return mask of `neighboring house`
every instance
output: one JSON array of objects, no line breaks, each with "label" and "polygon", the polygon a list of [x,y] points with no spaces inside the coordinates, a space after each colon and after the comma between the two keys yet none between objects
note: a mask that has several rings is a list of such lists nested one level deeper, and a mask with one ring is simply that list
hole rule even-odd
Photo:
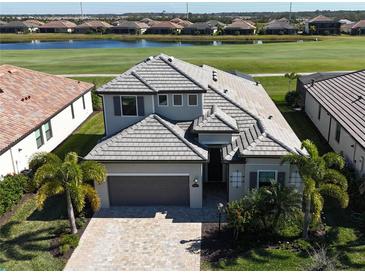
[{"label": "neighboring house", "polygon": [[78,33],[105,33],[113,26],[108,23],[103,21],[95,20],[91,20],[93,21],[88,21],[81,24],[75,27],[75,32]]},{"label": "neighboring house", "polygon": [[351,29],[351,34],[354,35],[365,35],[365,20],[360,20],[360,21],[353,25]]},{"label": "neighboring house", "polygon": [[336,35],[340,34],[340,30],[341,24],[340,22],[331,18],[321,15],[309,20],[305,23],[305,31],[307,34],[320,35]]},{"label": "neighboring house", "polygon": [[158,22],[149,27],[146,33],[153,34],[180,34],[180,33],[183,28],[183,26],[177,24],[170,21],[160,21],[162,22]]},{"label": "neighboring house", "polygon": [[159,22],[149,18],[142,18],[144,19],[140,20],[140,22],[147,24],[149,27]]},{"label": "neighboring house", "polygon": [[27,20],[23,21],[34,26],[39,26],[37,27],[44,25],[44,22],[38,20],[32,19]]},{"label": "neighboring house", "polygon": [[68,137],[92,112],[91,90],[94,85],[91,84],[18,67],[10,65],[0,65],[0,140],[0,177],[10,173],[18,173],[27,168],[29,159],[35,152],[45,151],[50,152]]},{"label": "neighboring house", "polygon": [[216,25],[213,25],[207,22],[196,22],[186,27],[182,30],[182,34],[193,35],[212,35],[216,33],[218,29]]},{"label": "neighboring house", "polygon": [[227,25],[217,20],[210,20],[205,23],[207,23],[211,25],[216,26],[218,28],[222,29]]},{"label": "neighboring house", "polygon": [[189,26],[192,25],[192,22],[188,21],[189,20],[184,20],[180,18],[174,18],[169,21],[172,22],[181,26],[184,27],[184,28]]},{"label": "neighboring house", "polygon": [[74,32],[76,26],[78,26],[74,23],[66,20],[59,20],[57,21],[51,21],[39,27],[40,32],[43,33],[70,33]]},{"label": "neighboring house", "polygon": [[296,34],[296,28],[285,18],[284,18],[277,20],[273,20],[268,23],[268,24],[264,26],[264,30],[265,34],[272,35],[285,35]]},{"label": "neighboring house", "polygon": [[365,78],[365,70],[335,76],[326,80],[312,81],[304,86],[305,92],[305,111],[335,152],[342,153],[347,160],[352,162],[357,169],[361,174],[365,174]]},{"label": "neighboring house", "polygon": [[222,193],[230,201],[240,198],[251,189],[269,184],[271,180],[276,180],[280,183],[301,188],[301,180],[296,168],[287,163],[281,164],[281,157],[290,152],[302,154],[300,141],[264,89],[260,84],[205,65],[197,66],[172,57],[162,54],[144,60],[97,90],[98,94],[103,97],[106,136],[89,153],[84,159],[101,161],[107,168],[107,184],[95,186],[101,198],[102,207],[125,205],[183,205],[197,208],[201,208],[206,184],[214,184],[222,188]]},{"label": "neighboring house", "polygon": [[10,22],[3,25],[0,25],[0,32],[3,33],[20,33],[37,32],[39,28],[39,25],[36,24],[31,22],[23,21],[10,21]]},{"label": "neighboring house", "polygon": [[142,22],[134,21],[122,21],[117,24],[117,25],[112,27],[112,31],[113,33],[122,34],[144,34],[149,27],[148,25]]},{"label": "neighboring house", "polygon": [[5,25],[8,23],[4,21],[2,21],[0,20],[0,26]]},{"label": "neighboring house", "polygon": [[231,24],[227,25],[224,29],[224,34],[231,35],[252,35],[256,33],[256,27],[250,23],[244,20],[240,20],[236,19]]}]

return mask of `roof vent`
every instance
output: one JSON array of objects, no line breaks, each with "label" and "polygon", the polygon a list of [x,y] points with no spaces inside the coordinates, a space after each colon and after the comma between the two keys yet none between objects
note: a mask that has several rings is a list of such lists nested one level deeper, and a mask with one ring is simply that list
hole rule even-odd
[{"label": "roof vent", "polygon": [[172,62],[174,59],[173,55],[172,57],[171,55],[168,59],[169,62]]},{"label": "roof vent", "polygon": [[255,82],[256,86],[257,86],[261,83],[258,81]]},{"label": "roof vent", "polygon": [[213,81],[217,82],[216,81],[218,80],[217,76],[217,72],[213,70],[212,73]]},{"label": "roof vent", "polygon": [[151,57],[146,58],[145,62],[149,61],[153,59],[153,56],[149,56]]},{"label": "roof vent", "polygon": [[313,87],[315,82],[315,80],[313,79],[311,79],[311,87]]},{"label": "roof vent", "polygon": [[0,93],[4,93],[3,89],[0,88]]},{"label": "roof vent", "polygon": [[364,99],[362,95],[359,95],[357,99],[356,99],[351,103],[354,103],[363,99]]},{"label": "roof vent", "polygon": [[14,69],[10,69],[9,71],[8,69],[8,73],[11,73],[9,74],[16,72],[18,70]]},{"label": "roof vent", "polygon": [[271,115],[267,118],[270,120],[274,117]]},{"label": "roof vent", "polygon": [[224,89],[224,93],[227,93],[228,91],[228,89]]}]

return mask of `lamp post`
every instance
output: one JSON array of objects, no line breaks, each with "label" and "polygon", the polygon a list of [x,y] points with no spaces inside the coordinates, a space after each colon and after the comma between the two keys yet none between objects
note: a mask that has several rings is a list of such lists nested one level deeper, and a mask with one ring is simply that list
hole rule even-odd
[{"label": "lamp post", "polygon": [[224,209],[224,205],[222,203],[218,203],[217,206],[218,213],[219,229],[219,235],[221,231],[221,216]]}]

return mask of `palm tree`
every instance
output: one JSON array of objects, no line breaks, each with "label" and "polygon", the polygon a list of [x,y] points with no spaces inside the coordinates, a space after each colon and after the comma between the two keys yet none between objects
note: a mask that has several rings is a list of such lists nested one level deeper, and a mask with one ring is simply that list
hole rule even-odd
[{"label": "palm tree", "polygon": [[291,91],[291,82],[299,77],[299,75],[294,72],[290,72],[292,73],[287,73],[285,74],[285,78],[288,78],[288,91]]},{"label": "palm tree", "polygon": [[95,189],[89,184],[87,182],[92,180],[98,183],[102,183],[105,182],[106,176],[106,170],[103,165],[93,161],[84,161],[80,163],[78,161],[78,155],[74,152],[70,152],[65,157],[63,162],[59,157],[52,153],[44,154],[41,160],[41,156],[33,158],[39,163],[44,163],[37,170],[34,177],[34,181],[39,189],[36,200],[38,208],[42,209],[47,198],[63,193],[66,195],[68,219],[69,219],[71,230],[73,234],[77,233],[77,229],[75,221],[74,206],[78,212],[81,212],[85,205],[85,201],[86,197],[90,201],[93,211],[96,211],[100,206],[100,199]]},{"label": "palm tree", "polygon": [[288,162],[297,166],[303,181],[304,185],[303,197],[305,205],[304,214],[303,237],[307,240],[308,236],[308,231],[311,220],[315,223],[320,221],[320,218],[324,203],[324,197],[327,196],[331,197],[338,201],[341,207],[344,208],[348,207],[349,197],[347,191],[348,186],[346,177],[338,171],[344,167],[345,162],[342,156],[334,152],[330,152],[320,156],[316,145],[309,140],[302,141],[302,148],[306,149],[309,155],[300,155],[295,153],[291,153],[283,157],[282,162]]}]

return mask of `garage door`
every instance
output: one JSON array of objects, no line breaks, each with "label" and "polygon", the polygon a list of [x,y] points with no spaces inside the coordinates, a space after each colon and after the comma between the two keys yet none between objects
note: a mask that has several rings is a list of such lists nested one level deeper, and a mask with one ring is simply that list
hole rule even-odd
[{"label": "garage door", "polygon": [[109,196],[110,206],[123,206],[127,205],[134,206],[163,205],[170,205],[189,206],[190,202],[189,187],[189,176],[109,176],[108,180]]}]

